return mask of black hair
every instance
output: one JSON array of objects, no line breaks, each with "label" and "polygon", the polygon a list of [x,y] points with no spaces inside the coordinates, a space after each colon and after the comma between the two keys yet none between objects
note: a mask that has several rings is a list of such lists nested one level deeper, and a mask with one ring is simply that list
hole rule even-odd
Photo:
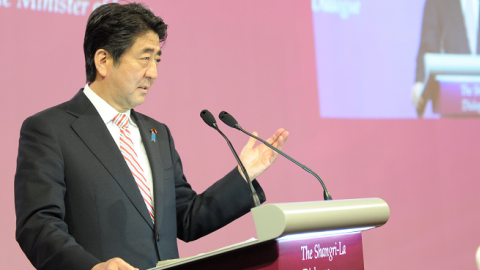
[{"label": "black hair", "polygon": [[152,31],[158,35],[160,42],[164,42],[167,36],[167,26],[161,18],[154,15],[147,7],[142,4],[133,3],[122,5],[115,3],[111,3],[100,6],[91,13],[87,22],[84,40],[84,50],[87,82],[94,82],[97,72],[94,60],[95,53],[100,49],[104,49],[112,55],[114,64],[120,59],[124,52],[132,46],[138,36],[145,32]]}]

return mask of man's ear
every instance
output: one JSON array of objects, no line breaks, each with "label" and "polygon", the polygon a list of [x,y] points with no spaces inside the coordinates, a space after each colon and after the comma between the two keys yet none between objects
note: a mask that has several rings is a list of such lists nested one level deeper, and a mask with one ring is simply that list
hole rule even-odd
[{"label": "man's ear", "polygon": [[105,78],[107,73],[108,68],[108,64],[111,60],[112,62],[111,56],[107,51],[103,49],[100,49],[96,51],[94,58],[95,66],[96,66],[97,74],[101,76],[103,78]]}]

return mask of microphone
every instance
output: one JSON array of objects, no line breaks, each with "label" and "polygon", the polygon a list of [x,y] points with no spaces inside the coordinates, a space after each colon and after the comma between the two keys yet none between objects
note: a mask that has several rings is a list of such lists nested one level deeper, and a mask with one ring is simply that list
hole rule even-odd
[{"label": "microphone", "polygon": [[320,177],[314,172],[310,169],[289,156],[267,142],[256,136],[244,130],[238,123],[233,116],[223,110],[219,115],[220,120],[229,126],[236,129],[241,131],[249,136],[254,138],[260,141],[264,144],[270,148],[283,156],[294,163],[299,166],[306,171],[315,176],[322,186],[324,190],[324,200],[332,200],[332,197],[328,191],[324,183]]},{"label": "microphone", "polygon": [[237,161],[237,162],[246,178],[251,190],[254,207],[260,206],[260,200],[257,194],[255,189],[252,184],[252,182],[243,164],[239,158],[236,152],[228,138],[223,134],[218,127],[218,126],[214,117],[208,110],[203,110],[199,113],[204,122],[209,126],[213,128],[219,132],[224,138],[235,157]]},{"label": "microphone", "polygon": [[212,127],[217,130],[219,130],[215,119],[213,115],[207,110],[202,110],[200,114],[200,115],[203,120],[208,126]]}]

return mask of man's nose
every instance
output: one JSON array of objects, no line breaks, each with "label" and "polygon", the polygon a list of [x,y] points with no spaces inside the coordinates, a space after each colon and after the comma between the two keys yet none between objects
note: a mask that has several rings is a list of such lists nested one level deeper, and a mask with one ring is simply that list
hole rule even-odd
[{"label": "man's nose", "polygon": [[152,79],[156,79],[158,75],[157,70],[157,63],[155,61],[151,61],[148,66],[146,72],[145,77]]}]

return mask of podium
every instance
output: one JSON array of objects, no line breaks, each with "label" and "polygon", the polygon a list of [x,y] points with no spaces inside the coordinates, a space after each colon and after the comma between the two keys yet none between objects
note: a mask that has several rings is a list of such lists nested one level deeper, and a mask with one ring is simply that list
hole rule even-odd
[{"label": "podium", "polygon": [[[425,100],[432,100],[433,108],[433,112],[439,114],[443,117],[465,117],[480,116],[480,57],[471,55],[441,54],[426,53],[424,57],[425,61],[425,75],[424,88],[421,95]],[[417,109],[418,116],[422,116],[426,106]]]},{"label": "podium", "polygon": [[272,204],[266,204],[252,209],[252,213],[258,238],[210,252],[191,257],[163,262],[159,262],[160,265],[149,270],[169,269],[173,270],[196,269],[222,270],[229,269],[265,269],[272,270],[276,269],[321,270],[325,269],[334,270],[342,269],[357,270],[364,270],[362,242],[362,231],[381,226],[387,222],[390,214],[389,206],[380,198],[369,198],[367,199],[335,200],[327,201]]}]

